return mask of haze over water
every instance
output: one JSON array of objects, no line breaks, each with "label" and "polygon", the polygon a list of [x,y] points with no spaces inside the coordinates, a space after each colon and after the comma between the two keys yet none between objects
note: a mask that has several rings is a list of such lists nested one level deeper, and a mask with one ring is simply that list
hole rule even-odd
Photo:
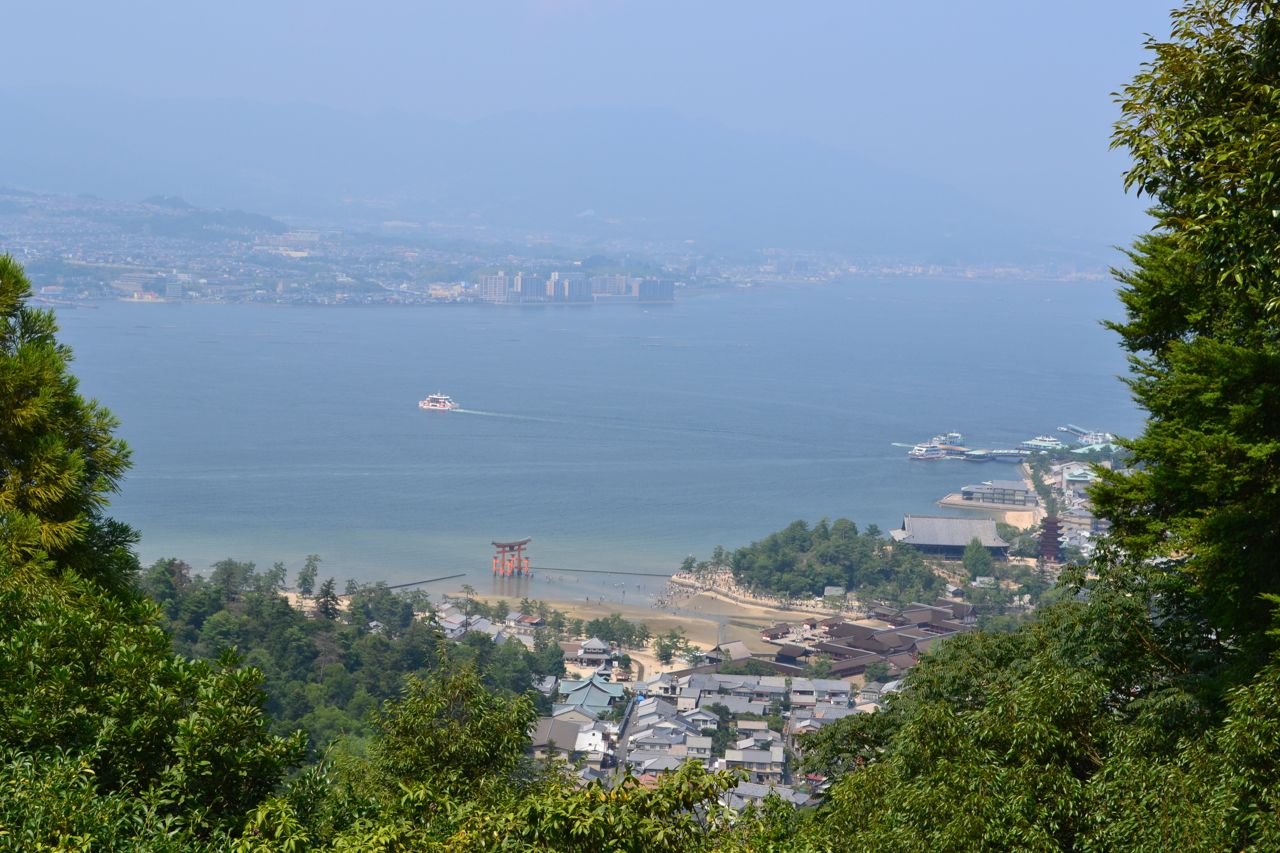
[{"label": "haze over water", "polygon": [[[799,518],[844,517],[889,528],[905,513],[943,513],[933,502],[969,482],[1016,476],[1015,465],[909,462],[901,446],[947,430],[961,430],[971,447],[1005,447],[1068,422],[1132,435],[1141,421],[1121,381],[1125,358],[1099,320],[1121,315],[1113,283],[858,281],[823,287],[773,288],[696,297],[659,307],[500,308],[484,307],[288,309],[253,306],[108,304],[58,314],[85,394],[98,397],[120,417],[135,463],[111,512],[141,530],[143,561],[177,555],[201,570],[222,557],[298,566],[307,552],[323,555],[323,576],[395,583],[463,572],[482,591],[490,588],[490,540],[531,536],[534,566],[668,573],[688,554],[742,545]],[[527,591],[534,596],[620,595],[625,582],[633,600],[661,586],[660,578],[560,574],[539,572]],[[452,395],[466,412],[423,412],[415,402],[435,390]]]}]

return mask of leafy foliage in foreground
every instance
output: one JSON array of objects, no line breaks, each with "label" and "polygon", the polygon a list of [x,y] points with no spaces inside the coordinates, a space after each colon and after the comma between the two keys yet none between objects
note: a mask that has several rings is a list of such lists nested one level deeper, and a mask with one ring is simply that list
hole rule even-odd
[{"label": "leafy foliage in foreground", "polygon": [[128,547],[135,540],[132,530],[104,516],[102,510],[130,461],[125,443],[111,435],[118,422],[104,408],[79,396],[77,380],[67,370],[71,351],[56,340],[56,325],[52,312],[29,309],[25,304],[31,287],[20,266],[6,254],[0,260],[0,549],[15,564],[46,558],[90,576],[108,588],[119,592],[127,586],[135,567]]},{"label": "leafy foliage in foreground", "polygon": [[283,780],[286,771],[302,757],[302,736],[279,738],[268,733],[257,672],[235,669],[230,658],[218,664],[188,662],[176,656],[154,605],[132,589],[137,563],[128,547],[134,534],[101,513],[128,460],[126,447],[110,434],[115,422],[104,409],[82,399],[66,369],[69,352],[55,341],[52,315],[25,307],[30,288],[20,268],[6,256],[0,265],[0,586],[0,841],[21,849],[122,846],[120,840],[143,831],[157,841],[176,834],[200,839],[234,826]]},{"label": "leafy foliage in foreground", "polygon": [[1172,596],[1194,596],[1208,624],[1239,659],[1242,677],[1263,663],[1278,646],[1267,634],[1268,608],[1258,593],[1280,593],[1280,337],[1280,113],[1275,96],[1280,79],[1280,5],[1272,0],[1192,2],[1175,14],[1172,39],[1148,42],[1154,58],[1125,90],[1115,142],[1134,156],[1126,184],[1151,198],[1157,229],[1134,244],[1130,268],[1119,274],[1127,320],[1113,325],[1131,356],[1134,396],[1150,415],[1143,435],[1125,443],[1141,467],[1126,474],[1109,474],[1094,496],[1134,555],[1185,558],[1180,569],[1162,578]]},{"label": "leafy foliage in foreground", "polygon": [[1179,849],[1275,849],[1280,842],[1280,768],[1275,761],[1280,749],[1280,664],[1268,664],[1245,685],[1226,692],[1221,710],[1197,695],[1198,681],[1189,664],[1200,652],[1150,621],[1151,599],[1104,578],[1088,603],[1054,604],[1036,623],[1012,634],[969,634],[952,640],[910,674],[911,688],[880,718],[849,718],[814,736],[805,760],[841,777],[811,828],[810,842],[820,849],[823,837],[854,838],[858,849],[1040,849],[1044,850]]}]

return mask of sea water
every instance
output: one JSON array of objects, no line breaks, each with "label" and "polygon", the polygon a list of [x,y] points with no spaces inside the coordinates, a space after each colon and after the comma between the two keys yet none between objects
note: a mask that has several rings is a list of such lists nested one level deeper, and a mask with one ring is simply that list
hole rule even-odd
[{"label": "sea water", "polygon": [[[969,482],[1019,476],[1014,464],[909,461],[902,446],[958,429],[970,447],[1005,447],[1068,422],[1130,435],[1142,421],[1120,379],[1127,366],[1114,336],[1099,323],[1121,315],[1112,283],[956,282],[902,279],[731,291],[683,298],[671,305],[342,307],[107,303],[58,313],[84,391],[115,411],[135,462],[110,512],[141,531],[140,557],[180,556],[199,570],[224,557],[298,567],[307,553],[322,555],[322,576],[399,583],[457,574],[483,591],[551,598],[595,597],[636,602],[652,594],[687,554],[743,545],[797,519],[850,517],[861,525],[899,526],[904,513],[956,514],[934,503]],[[492,586],[490,541],[531,537],[532,583]],[[416,401],[434,391],[452,395],[463,411],[421,411]]]}]

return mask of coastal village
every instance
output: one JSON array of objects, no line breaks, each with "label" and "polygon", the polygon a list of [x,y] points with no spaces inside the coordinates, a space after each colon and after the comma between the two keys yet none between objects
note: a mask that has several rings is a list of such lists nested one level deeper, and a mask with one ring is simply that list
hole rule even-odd
[{"label": "coastal village", "polygon": [[[1024,479],[971,482],[939,501],[940,506],[981,510],[971,516],[907,515],[889,538],[918,549],[947,580],[945,595],[897,607],[860,599],[856,591],[831,586],[810,600],[766,596],[740,586],[728,565],[706,563],[674,575],[649,616],[622,608],[627,619],[645,621],[652,642],[625,645],[595,636],[558,634],[566,675],[535,682],[549,709],[530,732],[533,758],[562,760],[583,785],[599,780],[607,786],[631,774],[643,785],[652,785],[690,760],[713,770],[738,771],[743,780],[721,798],[731,809],[760,803],[771,794],[797,806],[816,803],[826,790],[826,777],[803,769],[806,737],[849,715],[874,713],[891,701],[914,664],[941,642],[979,627],[982,595],[1002,587],[1017,588],[1005,570],[967,578],[961,564],[976,541],[994,566],[1018,567],[1054,580],[1065,556],[1085,559],[1106,526],[1093,516],[1086,491],[1096,474],[1095,463],[1109,468],[1115,448],[1110,435],[1078,430],[1076,448],[1042,435],[1033,441],[1055,445],[1034,449],[1020,466]],[[512,610],[503,618],[475,614],[469,597],[455,594],[428,615],[448,639],[458,640],[475,631],[498,643],[516,641],[531,649],[548,624],[539,612]],[[1000,534],[1013,528],[1030,537],[1039,552],[1033,557],[1014,553],[1028,544],[1023,534],[1016,545]],[[1028,613],[1036,608],[1029,596],[1012,596],[1002,613]],[[613,606],[601,603],[586,612],[580,604],[564,603],[574,614],[602,616]],[[659,656],[663,629],[674,642]]]},{"label": "coastal village", "polygon": [[[849,715],[875,712],[900,688],[902,677],[936,641],[976,627],[973,606],[943,598],[932,604],[915,604],[903,610],[879,607],[866,619],[812,616],[793,623],[777,623],[760,631],[757,642],[732,641],[706,650],[692,650],[672,669],[636,678],[638,650],[624,649],[595,637],[561,643],[567,675],[541,681],[534,686],[551,700],[551,712],[540,718],[532,734],[531,754],[538,759],[560,758],[570,765],[581,782],[620,780],[627,772],[648,786],[692,760],[712,770],[741,770],[743,781],[725,794],[726,806],[759,803],[771,793],[800,806],[823,794],[825,778],[797,772],[797,760],[803,756],[803,737]],[[513,612],[500,624],[490,619],[469,617],[457,604],[448,604],[433,616],[447,638],[460,639],[471,631],[487,634],[497,642],[513,640],[531,645],[544,620],[533,614]],[[831,662],[824,677],[809,676],[818,655]]]}]

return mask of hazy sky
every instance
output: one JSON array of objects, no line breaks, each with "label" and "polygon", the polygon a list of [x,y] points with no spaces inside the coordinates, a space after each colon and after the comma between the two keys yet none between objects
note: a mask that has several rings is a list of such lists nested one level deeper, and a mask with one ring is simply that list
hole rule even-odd
[{"label": "hazy sky", "polygon": [[221,96],[371,109],[399,109],[464,120],[507,111],[609,106],[659,107],[741,128],[815,139],[1015,205],[1020,197],[1116,225],[1119,239],[1138,221],[1139,203],[1121,196],[1122,155],[1107,152],[1109,128],[1117,113],[1109,95],[1131,76],[1142,59],[1142,33],[1167,31],[1168,0],[1010,0],[885,2],[757,2],[512,0],[501,2],[223,0],[217,3],[41,1],[6,8],[5,60],[0,85],[106,87],[134,95]]}]

